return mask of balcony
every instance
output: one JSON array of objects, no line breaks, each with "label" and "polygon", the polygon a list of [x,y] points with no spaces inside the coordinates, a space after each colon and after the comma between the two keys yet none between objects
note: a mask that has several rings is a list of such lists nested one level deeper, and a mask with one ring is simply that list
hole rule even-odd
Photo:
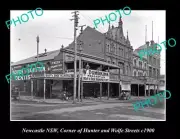
[{"label": "balcony", "polygon": [[133,76],[133,78],[140,80],[146,80],[150,77],[146,76]]},{"label": "balcony", "polygon": [[119,81],[119,74],[111,73],[110,74],[110,80],[114,80]]}]

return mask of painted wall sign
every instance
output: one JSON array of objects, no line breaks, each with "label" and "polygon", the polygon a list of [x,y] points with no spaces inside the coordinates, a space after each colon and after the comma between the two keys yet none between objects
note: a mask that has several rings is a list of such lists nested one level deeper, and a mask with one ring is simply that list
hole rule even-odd
[{"label": "painted wall sign", "polygon": [[109,80],[109,72],[100,71],[94,70],[89,70],[83,69],[82,78],[83,81],[88,81],[103,82],[108,82]]},{"label": "painted wall sign", "polygon": [[18,70],[16,74],[15,75],[13,71],[12,73],[5,76],[6,79],[8,83],[9,83],[11,79],[12,79],[16,80],[16,76],[21,76],[22,77],[30,74],[30,72],[37,72],[38,70],[41,71],[44,69],[44,64],[41,62],[37,62],[34,64],[30,64],[29,66],[29,64],[24,67],[24,65],[22,69]]},{"label": "painted wall sign", "polygon": [[58,72],[62,73],[63,71],[63,61],[61,60],[57,61],[52,61],[51,63],[51,67],[50,67],[52,72]]},{"label": "painted wall sign", "polygon": [[17,76],[16,75],[15,80],[30,80],[31,76],[32,75],[27,75],[25,76]]}]

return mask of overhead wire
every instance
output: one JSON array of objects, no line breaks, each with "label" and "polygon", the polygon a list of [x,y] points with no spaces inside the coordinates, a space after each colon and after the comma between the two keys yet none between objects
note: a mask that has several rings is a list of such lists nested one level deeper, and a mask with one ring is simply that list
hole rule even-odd
[{"label": "overhead wire", "polygon": [[[51,38],[66,39],[73,40],[73,38],[62,37],[58,36],[54,36],[40,33],[36,34],[31,32],[27,32],[26,36],[27,35],[28,36],[32,36],[36,37],[38,34],[41,38],[41,36]],[[22,40],[21,37],[20,39]]]},{"label": "overhead wire", "polygon": [[[92,22],[93,21],[90,17],[86,15],[89,19],[87,19],[81,12],[80,15],[84,18],[89,22],[90,22],[90,23],[93,27],[94,25]],[[102,32],[108,32],[106,31],[105,30],[105,29],[100,26],[99,30]],[[103,30],[103,31],[102,31],[102,30]]]}]

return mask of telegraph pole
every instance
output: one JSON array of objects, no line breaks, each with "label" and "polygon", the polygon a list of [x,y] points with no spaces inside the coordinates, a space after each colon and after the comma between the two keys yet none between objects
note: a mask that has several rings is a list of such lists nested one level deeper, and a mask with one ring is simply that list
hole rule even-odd
[{"label": "telegraph pole", "polygon": [[[37,44],[37,61],[38,63],[39,51],[39,37],[38,34],[36,38]],[[37,78],[37,94],[39,91],[39,82]]]},{"label": "telegraph pole", "polygon": [[77,69],[76,65],[76,61],[77,57],[76,59],[77,51],[77,43],[76,45],[77,40],[76,35],[76,29],[77,31],[76,27],[78,26],[78,21],[79,17],[77,16],[80,14],[76,14],[79,12],[77,11],[73,12],[71,12],[75,14],[73,15],[74,19],[70,19],[71,21],[74,20],[74,92],[73,103],[77,102],[76,101],[76,78],[77,74],[76,73],[76,67]]},{"label": "telegraph pole", "polygon": [[39,49],[39,36],[36,37],[37,45],[37,63],[38,61]]},{"label": "telegraph pole", "polygon": [[[79,58],[79,70],[78,83],[78,100],[80,103],[80,90],[81,80],[80,82],[81,76],[81,55],[83,42],[80,40],[79,49],[80,53]],[[85,25],[81,25],[83,26],[78,26],[81,28],[80,32],[81,30],[80,35],[82,35],[83,29],[84,26],[87,26]]]}]

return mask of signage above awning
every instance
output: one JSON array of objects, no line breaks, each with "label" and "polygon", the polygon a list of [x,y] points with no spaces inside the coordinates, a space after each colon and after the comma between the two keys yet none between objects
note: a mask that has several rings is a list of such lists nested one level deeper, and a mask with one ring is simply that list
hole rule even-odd
[{"label": "signage above awning", "polygon": [[62,60],[56,61],[58,60],[55,60],[51,62],[51,64],[50,68],[52,73],[63,73],[63,61]]},{"label": "signage above awning", "polygon": [[82,78],[83,81],[87,81],[102,82],[109,82],[109,72],[100,71],[96,70],[89,70],[83,69]]}]

